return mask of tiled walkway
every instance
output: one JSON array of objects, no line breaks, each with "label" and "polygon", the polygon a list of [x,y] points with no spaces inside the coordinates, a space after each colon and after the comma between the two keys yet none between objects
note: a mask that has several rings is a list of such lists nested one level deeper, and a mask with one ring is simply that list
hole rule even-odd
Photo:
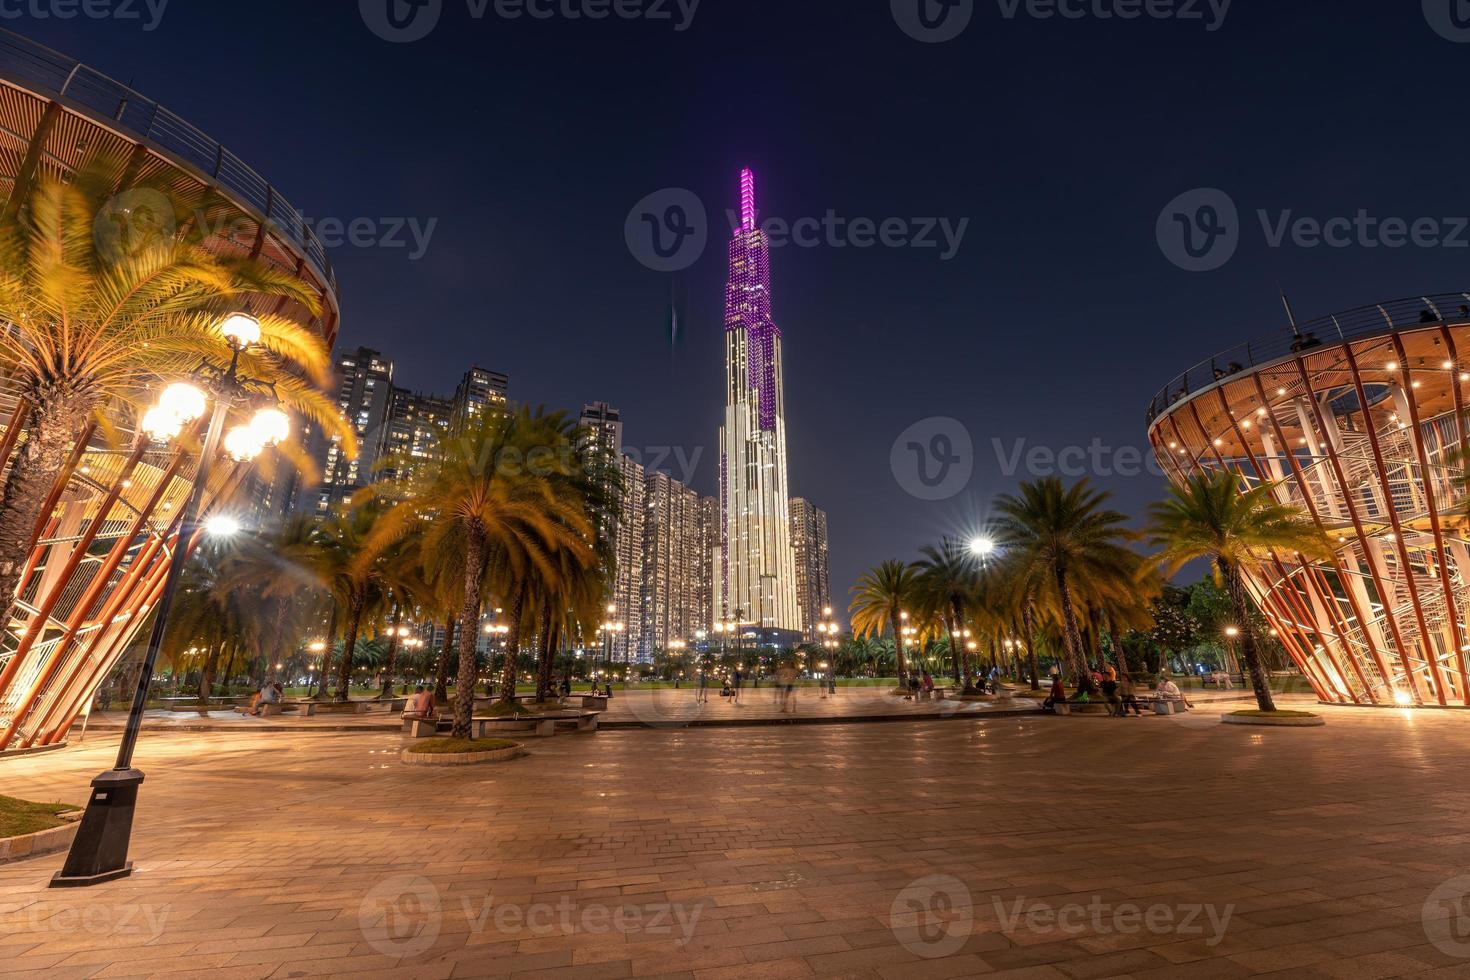
[{"label": "tiled walkway", "polygon": [[[674,975],[709,980],[815,976],[1064,978],[1153,977],[1470,975],[1470,930],[1449,913],[1465,911],[1470,795],[1464,776],[1470,715],[1330,710],[1326,729],[1270,730],[1220,726],[1213,712],[1175,718],[1035,717],[889,724],[619,731],[534,742],[531,756],[503,765],[444,771],[401,766],[396,734],[182,733],[145,736],[138,761],[147,772],[133,848],[139,872],[128,880],[84,891],[46,891],[59,855],[0,868],[0,975],[117,977],[174,971],[213,978],[317,975],[599,977]],[[109,763],[113,735],[60,754],[0,761],[2,791],[34,799],[83,799],[87,778]]]},{"label": "tiled walkway", "polygon": [[[1039,704],[1030,698],[1005,698],[980,702],[949,700],[914,701],[892,696],[886,689],[859,686],[840,688],[835,696],[823,697],[813,688],[802,691],[789,711],[776,701],[773,688],[746,689],[738,702],[720,697],[717,688],[701,703],[694,688],[619,691],[602,717],[603,724],[618,727],[682,728],[691,726],[745,724],[781,721],[832,722],[847,719],[884,720],[960,718],[1036,711]],[[309,718],[294,713],[268,718],[247,717],[234,710],[220,709],[202,718],[195,712],[149,711],[144,725],[150,730],[303,731],[365,730],[398,731],[398,718],[384,714],[354,715],[326,714]],[[95,716],[90,724],[93,731],[120,731],[125,719],[120,710]],[[1191,696],[1200,702],[1250,701],[1250,693],[1239,691],[1211,693]],[[1316,700],[1299,696],[1283,696],[1283,704],[1300,702],[1310,707]]]}]

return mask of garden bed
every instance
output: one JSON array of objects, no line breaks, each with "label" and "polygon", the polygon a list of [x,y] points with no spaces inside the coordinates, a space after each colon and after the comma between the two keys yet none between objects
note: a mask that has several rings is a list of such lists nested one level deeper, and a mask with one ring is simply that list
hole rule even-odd
[{"label": "garden bed", "polygon": [[60,803],[40,804],[0,795],[0,863],[51,853],[68,847],[75,834],[81,813],[75,806]]},{"label": "garden bed", "polygon": [[434,738],[422,741],[404,749],[401,754],[401,760],[407,764],[437,766],[470,765],[509,760],[521,754],[521,743],[503,739],[474,739]]},{"label": "garden bed", "polygon": [[1325,720],[1320,716],[1310,712],[1293,710],[1281,710],[1266,712],[1256,709],[1251,709],[1228,713],[1222,716],[1222,722],[1227,724],[1252,725],[1271,727],[1317,727],[1325,725]]}]

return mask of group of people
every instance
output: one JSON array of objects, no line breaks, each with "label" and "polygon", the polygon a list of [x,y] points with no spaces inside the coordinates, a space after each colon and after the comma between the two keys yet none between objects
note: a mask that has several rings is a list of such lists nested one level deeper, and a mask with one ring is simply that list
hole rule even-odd
[{"label": "group of people", "polygon": [[[1116,717],[1126,717],[1130,710],[1138,717],[1144,713],[1135,686],[1126,673],[1120,675],[1114,666],[1105,664],[1091,672],[1092,687],[1101,693],[1109,709],[1109,715]],[[1082,692],[1070,702],[1060,673],[1053,673],[1051,690],[1041,706],[1045,712],[1054,712],[1057,704],[1085,702],[1091,700],[1086,692]],[[1153,692],[1158,700],[1176,702],[1184,710],[1193,707],[1177,684],[1166,674],[1162,674]]]}]

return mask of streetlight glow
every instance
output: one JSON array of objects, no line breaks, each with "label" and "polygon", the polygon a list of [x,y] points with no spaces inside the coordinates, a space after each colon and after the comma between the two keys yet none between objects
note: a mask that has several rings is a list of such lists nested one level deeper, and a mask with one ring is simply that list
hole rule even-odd
[{"label": "streetlight glow", "polygon": [[258,343],[261,336],[261,327],[258,319],[248,313],[236,312],[225,318],[220,324],[218,329],[232,348],[238,351],[251,347]]},{"label": "streetlight glow", "polygon": [[229,537],[239,533],[242,528],[240,521],[229,514],[218,514],[209,518],[204,524],[204,531],[212,537]]},{"label": "streetlight glow", "polygon": [[971,539],[969,546],[971,553],[976,556],[981,558],[985,558],[992,554],[996,549],[996,545],[994,541],[991,537],[984,535],[979,535]]}]

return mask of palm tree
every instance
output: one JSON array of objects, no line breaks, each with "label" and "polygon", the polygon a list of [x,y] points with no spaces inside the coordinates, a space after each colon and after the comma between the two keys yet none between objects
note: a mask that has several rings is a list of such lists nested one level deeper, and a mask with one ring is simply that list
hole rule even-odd
[{"label": "palm tree", "polygon": [[1191,475],[1183,485],[1172,485],[1169,498],[1151,507],[1150,541],[1161,550],[1157,557],[1167,575],[1172,575],[1190,561],[1205,558],[1211,560],[1230,597],[1239,625],[1242,651],[1260,710],[1276,710],[1260,655],[1242,569],[1259,552],[1282,552],[1323,559],[1331,554],[1330,544],[1299,509],[1279,502],[1272,484],[1265,484],[1243,491],[1236,477],[1229,472],[1211,473],[1202,472]]},{"label": "palm tree", "polygon": [[304,515],[296,515],[272,531],[237,535],[229,540],[227,556],[221,571],[222,587],[252,597],[252,614],[248,621],[254,628],[257,652],[266,665],[262,681],[269,679],[273,663],[284,662],[296,645],[296,638],[316,610],[320,594],[319,583],[303,559],[313,548],[314,523]]},{"label": "palm tree", "polygon": [[[224,315],[255,297],[282,297],[313,316],[319,311],[316,296],[294,277],[248,257],[212,255],[187,235],[155,235],[118,250],[92,231],[118,189],[101,167],[78,174],[71,183],[42,178],[0,232],[0,368],[19,388],[24,410],[19,423],[24,436],[0,490],[0,603],[9,615],[42,508],[74,449],[95,420],[106,430],[118,417],[137,412],[156,381],[191,371],[203,359],[228,362],[231,353],[217,326]],[[252,378],[273,384],[286,407],[349,439],[334,403],[319,390],[328,378],[331,355],[316,333],[283,316],[261,315],[263,355],[243,354],[240,367]]]},{"label": "palm tree", "polygon": [[[373,500],[335,508],[315,529],[314,539],[315,547],[307,559],[316,577],[334,598],[343,638],[341,660],[338,666],[336,700],[347,701],[359,633],[365,616],[383,603],[385,590],[385,569],[381,559],[383,551],[391,542],[377,540],[379,523],[387,512]],[[324,664],[321,691],[327,690],[327,671]]]},{"label": "palm tree", "polygon": [[922,549],[923,559],[916,565],[920,588],[927,592],[942,609],[941,617],[946,627],[956,683],[969,692],[972,688],[967,654],[961,641],[965,626],[967,609],[974,599],[979,585],[979,563],[966,546],[951,538],[945,538],[938,547],[926,546]]},{"label": "palm tree", "polygon": [[996,504],[1001,517],[996,527],[999,543],[1022,562],[1045,571],[1059,608],[1064,645],[1080,691],[1095,694],[1079,625],[1076,586],[1095,580],[1130,580],[1137,556],[1123,544],[1131,537],[1122,526],[1128,519],[1119,512],[1103,507],[1111,494],[1093,489],[1085,479],[1067,489],[1055,476],[1021,486],[1019,496],[1003,495]]},{"label": "palm tree", "polygon": [[[470,738],[476,670],[475,652],[487,568],[494,562],[497,581],[517,583],[508,643],[509,689],[514,689],[514,662],[522,613],[532,580],[554,581],[558,578],[557,551],[591,551],[594,531],[582,502],[557,493],[557,481],[521,462],[537,446],[555,456],[557,444],[533,441],[545,431],[527,409],[511,414],[488,412],[474,418],[448,442],[437,464],[417,470],[405,499],[386,514],[374,538],[381,548],[414,532],[422,535],[421,547],[428,553],[451,547],[463,547],[463,592],[458,626],[460,658],[452,736]],[[547,464],[554,469],[570,465],[554,458]],[[368,487],[367,495],[389,491]]]},{"label": "palm tree", "polygon": [[853,588],[849,614],[854,634],[864,637],[881,636],[891,628],[894,637],[899,687],[906,687],[908,672],[903,634],[908,608],[916,606],[920,593],[916,572],[912,566],[897,560],[889,560],[863,574]]}]

